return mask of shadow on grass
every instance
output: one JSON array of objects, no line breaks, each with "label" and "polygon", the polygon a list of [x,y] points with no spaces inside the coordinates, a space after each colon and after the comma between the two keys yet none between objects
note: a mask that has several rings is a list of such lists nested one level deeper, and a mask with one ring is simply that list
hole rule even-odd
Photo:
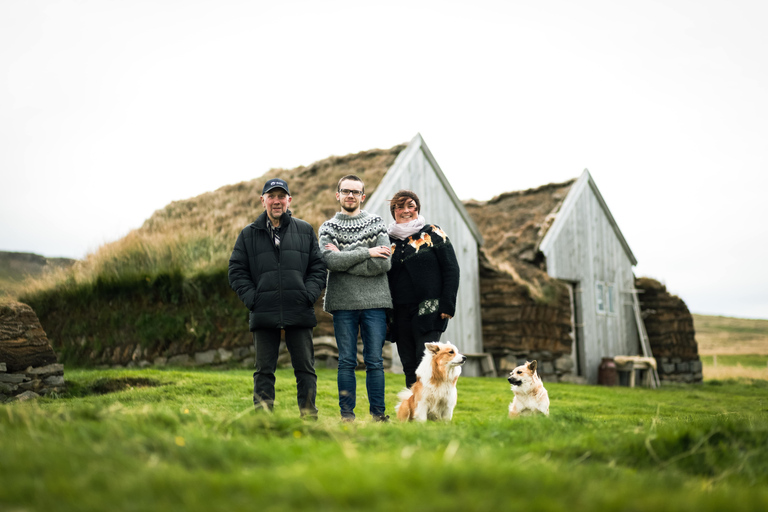
[{"label": "shadow on grass", "polygon": [[101,378],[85,386],[77,386],[77,389],[71,389],[70,392],[75,396],[82,397],[90,395],[103,395],[134,388],[158,387],[166,384],[155,379],[140,377],[115,377],[113,378]]}]

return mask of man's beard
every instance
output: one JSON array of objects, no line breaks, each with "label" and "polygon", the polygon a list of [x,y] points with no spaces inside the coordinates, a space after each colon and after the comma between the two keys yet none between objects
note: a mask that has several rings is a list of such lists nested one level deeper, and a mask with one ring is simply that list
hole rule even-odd
[{"label": "man's beard", "polygon": [[358,208],[359,204],[357,203],[353,203],[352,207],[346,203],[342,203],[342,209],[343,209],[348,212],[353,212]]}]

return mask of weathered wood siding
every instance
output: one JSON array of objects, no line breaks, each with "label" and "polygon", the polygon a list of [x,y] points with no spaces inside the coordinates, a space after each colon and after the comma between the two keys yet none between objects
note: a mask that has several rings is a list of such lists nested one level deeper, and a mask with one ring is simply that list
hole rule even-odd
[{"label": "weathered wood siding", "polygon": [[[575,298],[580,328],[576,330],[578,334],[579,372],[591,383],[597,383],[598,368],[602,357],[611,357],[617,355],[634,355],[639,353],[639,340],[631,305],[629,291],[635,286],[632,267],[636,262],[589,174],[586,170],[571,189],[550,231],[545,237],[540,247],[546,258],[547,272],[553,277],[577,283]],[[605,312],[598,311],[598,283],[603,283]],[[609,311],[607,285],[613,285],[614,312]]]},{"label": "weathered wood siding", "polygon": [[[421,213],[428,223],[437,224],[445,231],[454,247],[460,267],[460,283],[457,301],[456,315],[450,322],[447,330],[440,341],[451,341],[464,353],[482,353],[481,317],[479,287],[478,244],[481,240],[474,224],[469,217],[445,178],[421,137],[417,135],[400,155],[364,206],[367,211],[380,215],[388,225],[393,220],[389,208],[389,200],[399,189],[411,189],[420,197]],[[465,367],[463,374],[470,376],[480,375],[478,361],[471,361]]]}]

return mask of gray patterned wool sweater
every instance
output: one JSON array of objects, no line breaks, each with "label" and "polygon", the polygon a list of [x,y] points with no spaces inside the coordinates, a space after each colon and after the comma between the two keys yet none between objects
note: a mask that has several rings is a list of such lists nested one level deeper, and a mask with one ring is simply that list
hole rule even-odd
[{"label": "gray patterned wool sweater", "polygon": [[[318,231],[320,251],[328,269],[327,285],[324,303],[324,310],[331,313],[337,310],[350,310],[384,308],[392,308],[392,303],[389,288],[387,273],[391,266],[390,258],[374,258],[370,256],[368,249],[378,246],[390,246],[385,223],[380,217],[362,210],[358,215],[350,216],[340,212],[322,224]],[[325,249],[325,244],[334,244],[339,250],[338,252]]]}]

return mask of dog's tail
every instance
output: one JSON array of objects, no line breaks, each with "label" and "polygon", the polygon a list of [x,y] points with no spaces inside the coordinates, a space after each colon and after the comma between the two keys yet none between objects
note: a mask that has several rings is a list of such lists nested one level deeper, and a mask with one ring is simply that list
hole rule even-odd
[{"label": "dog's tail", "polygon": [[413,393],[411,389],[405,389],[398,393],[398,399],[401,401],[396,405],[395,409],[397,417],[400,421],[409,421],[413,416],[414,403],[413,397]]}]

